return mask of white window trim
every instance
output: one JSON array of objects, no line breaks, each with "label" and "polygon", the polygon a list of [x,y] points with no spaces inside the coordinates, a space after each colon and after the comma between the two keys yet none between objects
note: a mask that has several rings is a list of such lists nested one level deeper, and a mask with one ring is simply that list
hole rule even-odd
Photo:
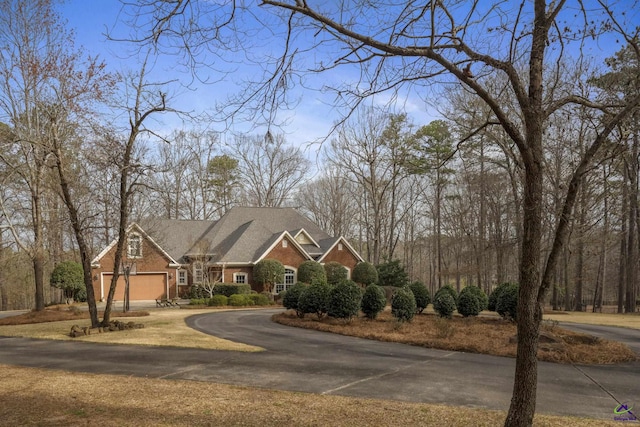
[{"label": "white window trim", "polygon": [[[273,293],[277,295],[279,293],[287,290],[292,286],[297,283],[297,269],[291,266],[289,266],[285,265],[285,271],[289,270],[293,272],[293,283],[287,284],[288,283],[283,283],[275,284],[273,287]],[[286,282],[286,278],[284,278],[284,282]]]},{"label": "white window trim", "polygon": [[178,286],[187,286],[188,284],[188,278],[187,271],[182,269],[177,271],[177,282]]},{"label": "white window trim", "polygon": [[198,284],[203,283],[204,279],[204,266],[202,262],[194,262],[192,267],[193,269],[193,280],[194,284]]},{"label": "white window trim", "polygon": [[[130,233],[127,237],[127,257],[133,259],[142,258],[142,237],[140,234],[136,233]],[[132,253],[131,248],[132,250],[132,246],[131,244],[132,238],[137,238],[138,240],[138,253],[134,255]]]},{"label": "white window trim", "polygon": [[288,241],[287,239],[283,239],[282,242],[282,246],[283,248],[287,248],[288,246]]},{"label": "white window trim", "polygon": [[[248,280],[248,276],[247,273],[243,272],[236,272],[238,273],[233,273],[233,283],[240,284],[246,284],[248,283],[247,278]],[[239,277],[244,277],[244,281],[242,282],[237,282],[237,278]]]}]

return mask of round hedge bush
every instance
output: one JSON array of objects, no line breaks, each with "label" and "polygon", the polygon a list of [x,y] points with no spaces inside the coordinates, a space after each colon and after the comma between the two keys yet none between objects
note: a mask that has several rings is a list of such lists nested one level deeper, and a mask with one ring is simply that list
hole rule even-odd
[{"label": "round hedge bush", "polygon": [[266,295],[261,293],[261,294],[256,293],[254,294],[248,294],[247,296],[253,303],[253,305],[260,306],[266,306],[271,305],[271,301],[269,297]]},{"label": "round hedge bush", "polygon": [[240,306],[247,306],[254,305],[252,300],[248,298],[248,294],[232,294],[228,299],[228,305],[237,307]]},{"label": "round hedge bush", "polygon": [[366,262],[359,262],[354,268],[352,272],[352,280],[357,283],[361,284],[365,286],[365,288],[370,285],[378,283],[378,274],[377,270],[373,264]]},{"label": "round hedge bush", "polygon": [[361,305],[361,309],[367,318],[371,319],[375,319],[379,313],[383,311],[387,302],[385,293],[383,288],[375,284],[371,284],[366,288],[362,297]]},{"label": "round hedge bush", "polygon": [[434,310],[442,317],[447,318],[451,318],[453,313],[456,308],[456,303],[450,292],[444,292],[436,293],[433,303]]},{"label": "round hedge bush", "polygon": [[422,313],[424,309],[428,306],[431,301],[430,295],[428,290],[422,282],[416,281],[410,284],[409,286],[414,296],[416,302],[417,312],[418,314]]},{"label": "round hedge bush", "polygon": [[435,295],[434,296],[434,302],[436,297],[437,296],[442,293],[448,293],[452,298],[455,304],[457,305],[458,294],[456,290],[450,285],[445,285],[441,287],[441,288],[437,290]]},{"label": "round hedge bush", "polygon": [[462,316],[466,317],[473,316],[477,316],[480,312],[480,302],[478,297],[471,291],[465,291],[470,287],[465,287],[461,292],[458,299],[457,310]]},{"label": "round hedge bush", "polygon": [[348,280],[348,271],[342,264],[332,261],[325,264],[324,268],[326,275],[326,280],[329,285],[334,286],[344,280]]},{"label": "round hedge bush", "polygon": [[299,282],[310,283],[322,282],[322,281],[326,282],[327,278],[324,266],[321,264],[315,261],[308,260],[303,262],[298,268],[297,275],[297,279]]},{"label": "round hedge bush", "polygon": [[358,315],[361,306],[362,292],[356,283],[350,280],[344,280],[331,289],[329,299],[327,314],[331,317],[341,319],[350,319]]},{"label": "round hedge bush", "polygon": [[518,284],[510,284],[505,287],[499,295],[497,299],[496,306],[496,310],[502,317],[509,318],[516,320],[517,316],[517,312],[518,298],[519,288]]},{"label": "round hedge bush", "polygon": [[224,306],[228,305],[228,297],[224,295],[214,295],[213,297],[209,298],[208,303],[209,306]]},{"label": "round hedge bush", "polygon": [[470,292],[474,294],[478,299],[480,306],[480,311],[487,310],[488,308],[488,297],[484,291],[480,287],[471,285],[466,287],[461,291],[460,295],[462,295],[462,292]]},{"label": "round hedge bush", "polygon": [[506,282],[508,283],[503,283],[499,285],[493,290],[489,296],[488,301],[488,310],[493,311],[497,311],[496,309],[497,301],[500,295],[511,283]]},{"label": "round hedge bush", "polygon": [[298,282],[290,287],[284,294],[282,301],[283,306],[287,309],[292,309],[297,311],[299,315],[304,313],[298,312],[298,304],[299,298],[303,290],[309,286],[302,282]]},{"label": "round hedge bush", "polygon": [[319,319],[327,313],[330,293],[332,287],[325,283],[314,283],[303,290],[300,294],[298,301],[298,311],[303,315],[307,313],[316,313]]},{"label": "round hedge bush", "polygon": [[412,291],[408,286],[404,286],[397,289],[392,298],[391,309],[392,307],[392,314],[399,322],[408,322],[412,320],[416,312],[416,302]]}]

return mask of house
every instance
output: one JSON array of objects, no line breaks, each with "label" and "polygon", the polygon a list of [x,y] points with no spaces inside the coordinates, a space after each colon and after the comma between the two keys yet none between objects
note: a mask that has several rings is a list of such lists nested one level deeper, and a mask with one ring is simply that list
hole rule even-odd
[{"label": "house", "polygon": [[[284,283],[275,284],[271,292],[277,294],[297,282],[297,269],[303,261],[312,260],[322,263],[334,261],[343,265],[350,274],[357,263],[364,261],[343,236],[331,237],[311,221],[292,208],[269,208],[235,207],[217,221],[183,220],[150,220],[140,224],[134,223],[128,227],[121,271],[129,270],[130,285],[129,300],[148,300],[183,296],[193,284],[232,283],[247,283],[257,292],[263,291],[262,286],[253,282],[253,266],[262,259],[278,259],[285,267]],[[113,263],[116,244],[115,240],[92,261],[92,276],[96,298],[102,300],[106,299],[113,274]],[[120,276],[115,295],[116,300],[124,300],[124,276]]]}]

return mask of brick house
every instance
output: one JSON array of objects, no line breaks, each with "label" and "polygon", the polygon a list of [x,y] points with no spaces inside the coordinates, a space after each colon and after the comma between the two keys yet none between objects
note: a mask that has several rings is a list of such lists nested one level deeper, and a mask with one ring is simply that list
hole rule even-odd
[{"label": "brick house", "polygon": [[[126,267],[130,270],[130,300],[148,300],[179,297],[185,294],[191,285],[217,282],[250,284],[253,290],[260,292],[264,289],[258,284],[253,282],[253,266],[262,259],[278,259],[285,267],[285,282],[273,286],[273,293],[278,293],[286,289],[297,281],[297,269],[303,261],[312,260],[322,263],[334,261],[343,265],[350,274],[357,263],[364,260],[343,237],[331,237],[311,221],[292,208],[263,208],[235,207],[217,221],[177,220],[148,220],[142,225],[134,223],[128,226],[122,273]],[[96,299],[106,299],[113,271],[113,262],[116,240],[101,252],[92,262],[92,275]],[[120,277],[115,295],[116,301],[124,298],[124,277]]]}]

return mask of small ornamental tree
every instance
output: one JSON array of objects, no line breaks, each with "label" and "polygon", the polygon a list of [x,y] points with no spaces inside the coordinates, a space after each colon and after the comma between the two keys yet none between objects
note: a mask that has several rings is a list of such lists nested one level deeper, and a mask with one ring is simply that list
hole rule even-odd
[{"label": "small ornamental tree", "polygon": [[481,303],[479,298],[471,288],[479,289],[474,286],[466,286],[460,293],[458,300],[457,309],[460,314],[465,317],[476,316],[480,313],[481,309]]},{"label": "small ornamental tree", "polygon": [[354,268],[352,272],[352,280],[357,283],[363,285],[365,288],[370,285],[378,283],[378,273],[375,267],[371,263],[365,262],[359,262]]},{"label": "small ornamental tree", "polygon": [[416,314],[416,302],[413,294],[411,290],[407,285],[398,289],[394,294],[392,298],[391,309],[392,307],[392,315],[400,322],[410,322]]},{"label": "small ornamental tree", "polygon": [[362,298],[362,293],[360,288],[354,281],[348,280],[344,280],[331,289],[329,299],[327,314],[331,317],[339,319],[351,319],[357,316],[360,310]]},{"label": "small ornamental tree", "polygon": [[428,290],[424,284],[419,281],[414,281],[409,286],[413,294],[416,301],[417,313],[420,314],[427,307],[430,302],[430,295]]},{"label": "small ornamental tree", "polygon": [[378,284],[381,286],[403,287],[409,283],[408,275],[398,259],[379,264],[376,268],[378,273]]},{"label": "small ornamental tree", "polygon": [[343,281],[348,279],[348,271],[342,264],[332,261],[325,264],[324,267],[326,275],[327,283],[332,286],[334,286]]},{"label": "small ornamental tree", "polygon": [[271,292],[274,284],[284,282],[285,269],[283,265],[280,261],[273,259],[263,259],[254,266],[253,275],[253,279],[258,283],[263,285],[263,289],[268,292]]},{"label": "small ornamental tree", "polygon": [[316,313],[319,319],[321,318],[327,313],[331,288],[331,286],[325,283],[320,282],[311,285],[305,288],[300,294],[298,301],[298,311],[303,314],[310,313]]},{"label": "small ornamental tree", "polygon": [[383,311],[386,305],[386,296],[383,288],[375,284],[371,284],[366,288],[362,297],[361,309],[367,318],[371,319],[375,319],[379,313]]},{"label": "small ornamental tree", "polygon": [[447,318],[451,318],[453,313],[456,308],[456,303],[452,295],[448,292],[436,293],[433,302],[433,306],[435,311],[442,317]]},{"label": "small ornamental tree", "polygon": [[282,302],[283,306],[287,309],[292,309],[296,311],[298,317],[303,317],[304,313],[299,310],[298,300],[301,294],[308,286],[307,284],[302,282],[298,282],[289,288],[285,293]]},{"label": "small ornamental tree", "polygon": [[73,261],[65,261],[56,265],[50,276],[50,285],[63,290],[64,295],[68,303],[79,298],[82,294],[86,300],[86,290],[84,282],[84,276],[83,269],[81,264]]},{"label": "small ornamental tree", "polygon": [[310,283],[315,283],[321,281],[326,281],[327,277],[324,266],[319,263],[315,261],[308,260],[303,262],[298,268],[297,275],[297,279],[299,282]]}]

